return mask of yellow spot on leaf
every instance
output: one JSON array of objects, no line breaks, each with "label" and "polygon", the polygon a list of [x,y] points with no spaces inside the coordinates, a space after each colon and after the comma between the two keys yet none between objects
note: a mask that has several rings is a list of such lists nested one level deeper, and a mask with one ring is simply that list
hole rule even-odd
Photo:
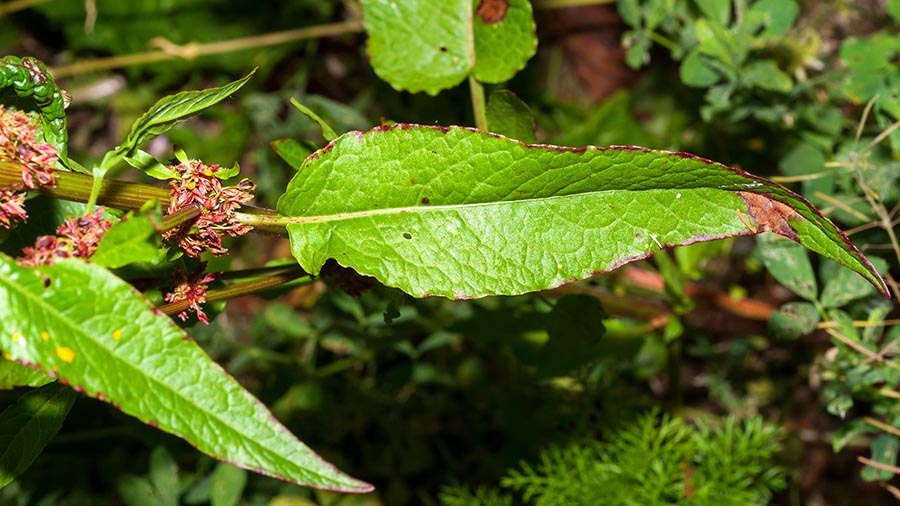
[{"label": "yellow spot on leaf", "polygon": [[60,359],[65,362],[70,363],[74,360],[75,352],[71,348],[65,347],[57,347],[56,352]]},{"label": "yellow spot on leaf", "polygon": [[12,358],[10,354],[5,354],[4,357],[7,360],[11,360]]},{"label": "yellow spot on leaf", "polygon": [[13,341],[14,341],[17,343],[21,343],[22,339],[22,335],[19,333],[14,333],[12,336]]},{"label": "yellow spot on leaf", "polygon": [[113,336],[114,340],[118,341],[121,337],[122,335],[122,331],[121,329],[117,329],[113,332]]},{"label": "yellow spot on leaf", "polygon": [[41,335],[42,340],[47,341],[48,341],[50,337],[48,332],[44,331],[46,332],[41,332],[40,337]]}]

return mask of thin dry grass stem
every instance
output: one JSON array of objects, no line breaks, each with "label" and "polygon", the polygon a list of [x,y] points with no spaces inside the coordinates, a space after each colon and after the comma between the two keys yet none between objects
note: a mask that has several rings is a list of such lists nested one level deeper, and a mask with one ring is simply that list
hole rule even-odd
[{"label": "thin dry grass stem", "polygon": [[[856,320],[852,322],[852,326],[856,328],[860,328],[882,326],[888,326],[900,324],[900,319],[892,319],[890,320],[886,320],[875,322],[860,320]],[[819,329],[838,328],[838,323],[832,321],[820,322],[816,327]]]},{"label": "thin dry grass stem", "polygon": [[616,0],[535,0],[534,5],[534,9],[545,10],[555,9],[579,6],[596,5],[615,3]]},{"label": "thin dry grass stem", "polygon": [[[774,176],[770,178],[773,181],[780,183],[788,183],[808,181],[818,179],[832,174],[834,171],[822,171],[824,172],[819,172],[794,176]],[[846,164],[840,164],[840,166],[844,166]],[[828,165],[826,162],[826,168]]]},{"label": "thin dry grass stem", "polygon": [[885,357],[890,353],[896,351],[896,345],[898,341],[894,340],[884,347],[873,357],[868,358],[862,361],[861,364],[866,365],[870,364],[874,362],[886,362],[887,359]]},{"label": "thin dry grass stem", "polygon": [[863,464],[875,468],[891,472],[896,474],[900,474],[900,467],[890,465],[877,462],[868,458],[867,458],[858,455],[857,460]]},{"label": "thin dry grass stem", "polygon": [[857,130],[856,130],[852,152],[856,152],[859,141],[860,140],[869,115],[880,95],[876,94],[867,103],[862,113],[861,118],[857,126]]},{"label": "thin dry grass stem", "polygon": [[[867,103],[858,126],[850,161],[855,165],[855,178],[862,191],[865,199],[877,217],[878,226],[885,230],[890,240],[890,247],[894,252],[896,259],[900,264],[900,244],[894,231],[893,215],[895,211],[888,212],[884,205],[880,202],[881,198],[869,185],[861,170],[869,167],[865,157],[859,164],[860,154],[857,149],[865,124],[874,105],[878,99],[878,94]],[[862,155],[864,156],[885,139],[900,126],[900,122],[896,122],[880,132],[867,146]],[[852,213],[859,218],[860,214]],[[862,221],[869,221],[866,217]],[[831,201],[823,196],[826,200]]]},{"label": "thin dry grass stem", "polygon": [[900,300],[900,287],[896,281],[889,272],[884,274],[884,278],[890,289],[893,294],[894,300]]},{"label": "thin dry grass stem", "polygon": [[866,152],[870,150],[882,141],[888,136],[900,127],[900,121],[894,123],[888,127],[876,136],[869,144],[866,149]]},{"label": "thin dry grass stem", "polygon": [[[829,195],[817,191],[813,194],[818,198],[819,198],[846,212],[863,221],[870,221],[871,217],[867,216],[852,208],[846,203]],[[827,210],[823,210],[823,214],[828,214]],[[859,198],[858,200],[854,200],[854,202],[864,200]]]},{"label": "thin dry grass stem", "polygon": [[879,228],[880,224],[873,222],[869,222],[858,226],[851,229],[846,230],[845,233],[848,237],[863,231],[868,230],[874,228]]},{"label": "thin dry grass stem", "polygon": [[900,399],[900,392],[893,390],[885,388],[882,388],[878,390],[879,394],[884,396],[887,397],[895,399]]},{"label": "thin dry grass stem", "polygon": [[864,417],[864,422],[874,427],[894,435],[900,437],[900,429],[894,427],[871,417]]},{"label": "thin dry grass stem", "polygon": [[48,0],[12,0],[14,1],[7,2],[0,6],[0,16],[9,14],[32,7],[33,6],[46,2]]},{"label": "thin dry grass stem", "polygon": [[879,482],[879,485],[883,488],[889,493],[899,500],[900,500],[900,489],[886,482]]},{"label": "thin dry grass stem", "polygon": [[872,359],[894,368],[900,368],[900,364],[892,360],[888,360],[858,343],[831,328],[826,328],[825,331],[830,335],[848,346]]},{"label": "thin dry grass stem", "polygon": [[84,61],[49,69],[55,78],[93,72],[115,69],[130,66],[154,63],[176,59],[192,60],[198,57],[283,44],[301,40],[357,33],[363,31],[362,20],[357,19],[343,22],[319,25],[284,31],[207,43],[199,43],[193,42],[181,45],[176,44],[163,38],[153,39],[152,43],[161,49],[150,51]]}]

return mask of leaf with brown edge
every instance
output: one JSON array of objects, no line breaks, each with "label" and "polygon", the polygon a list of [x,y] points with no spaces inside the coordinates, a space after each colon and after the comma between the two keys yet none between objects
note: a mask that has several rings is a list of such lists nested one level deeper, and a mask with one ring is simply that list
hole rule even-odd
[{"label": "leaf with brown edge", "polygon": [[453,299],[517,294],[551,288],[606,272],[669,247],[767,231],[779,233],[858,272],[887,296],[887,289],[879,274],[844,234],[800,196],[771,181],[693,155],[626,146],[572,148],[529,144],[468,128],[399,124],[344,134],[305,160],[276,207],[290,235],[293,254],[305,271],[316,274],[329,259],[415,296],[442,295]]}]

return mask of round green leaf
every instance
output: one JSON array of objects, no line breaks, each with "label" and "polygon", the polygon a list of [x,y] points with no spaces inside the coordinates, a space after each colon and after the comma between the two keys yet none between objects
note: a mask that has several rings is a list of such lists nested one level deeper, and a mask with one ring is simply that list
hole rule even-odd
[{"label": "round green leaf", "polygon": [[398,89],[414,92],[424,91],[433,95],[444,89],[460,83],[470,72],[474,64],[473,44],[471,36],[472,13],[471,0],[446,0],[440,1],[418,0],[399,1],[391,0],[363,0],[362,4],[366,31],[369,35],[367,48],[373,68],[380,77]]},{"label": "round green leaf", "polygon": [[438,2],[426,0],[411,0],[400,2],[389,0],[362,0],[365,27],[368,34],[368,52],[372,66],[378,75],[397,89],[415,92],[423,91],[433,95],[458,84],[471,74],[483,82],[495,83],[506,81],[515,75],[535,53],[537,44],[531,4],[526,0],[446,0]]},{"label": "round green leaf", "polygon": [[480,81],[488,83],[500,83],[511,79],[527,62],[535,54],[537,47],[537,39],[531,4],[528,0],[473,0],[475,15],[473,19],[473,28],[475,47],[475,59],[474,76]]}]

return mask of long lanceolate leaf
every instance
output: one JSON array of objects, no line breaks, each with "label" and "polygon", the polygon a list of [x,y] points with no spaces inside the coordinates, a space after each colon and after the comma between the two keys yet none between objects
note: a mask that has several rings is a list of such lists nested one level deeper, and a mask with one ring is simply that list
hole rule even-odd
[{"label": "long lanceolate leaf", "polygon": [[162,98],[134,123],[125,141],[116,151],[124,151],[126,155],[131,155],[143,143],[167,131],[182,122],[198,114],[204,110],[224,100],[237,91],[253,76],[255,70],[244,77],[221,87],[182,92]]},{"label": "long lanceolate leaf", "polygon": [[845,235],[801,197],[768,180],[691,155],[633,147],[577,148],[527,144],[468,128],[396,125],[343,135],[307,159],[278,203],[278,213],[285,215],[294,255],[304,269],[315,274],[328,258],[417,296],[437,295],[458,298],[520,293],[550,288],[605,272],[668,247],[772,230],[858,272],[887,295],[883,280]]},{"label": "long lanceolate leaf", "polygon": [[78,260],[63,261],[49,267],[25,268],[0,254],[0,344],[5,358],[43,369],[90,396],[102,399],[143,421],[185,439],[205,453],[238,466],[300,484],[329,489],[359,492],[371,490],[371,486],[346,476],[322,460],[277,422],[266,408],[214,362],[169,319],[153,309],[146,300],[129,285],[101,267]]}]

